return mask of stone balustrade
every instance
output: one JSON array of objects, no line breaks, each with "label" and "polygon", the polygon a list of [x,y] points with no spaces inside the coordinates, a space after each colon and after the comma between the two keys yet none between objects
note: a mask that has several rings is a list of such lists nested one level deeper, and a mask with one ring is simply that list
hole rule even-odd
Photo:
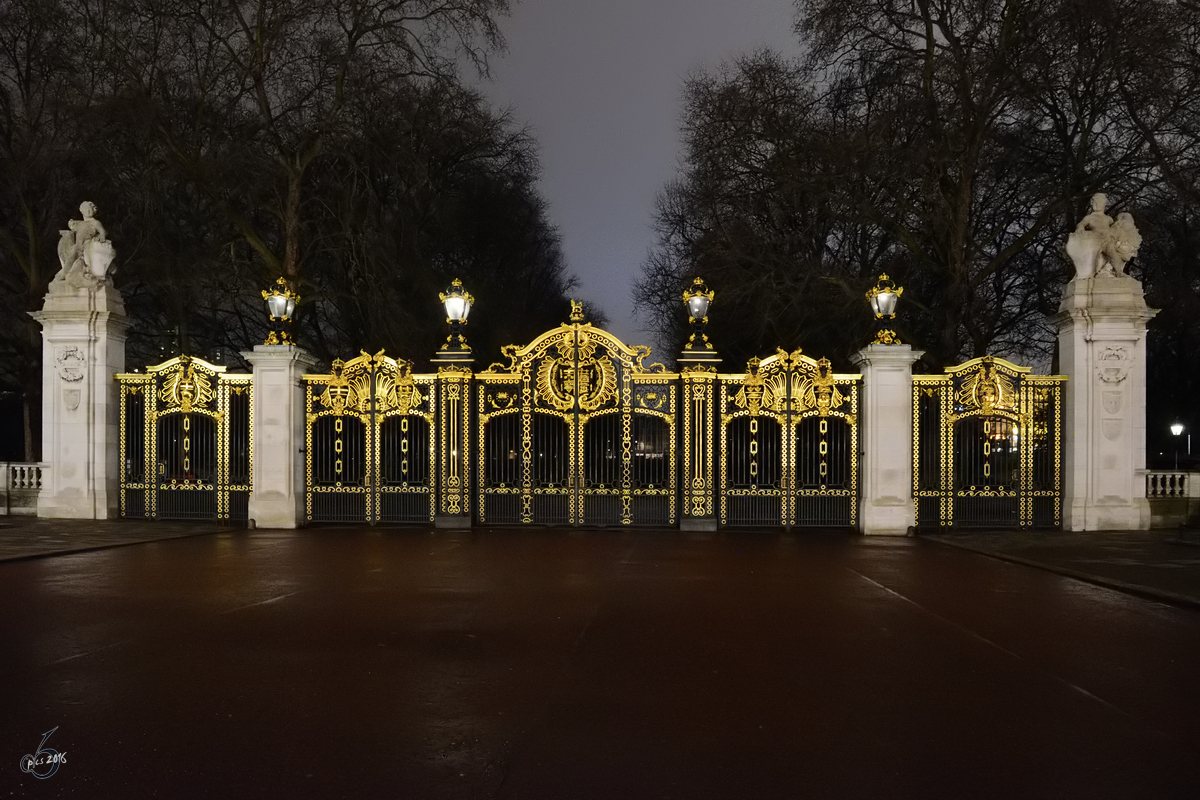
[{"label": "stone balustrade", "polygon": [[1200,472],[1191,472],[1183,470],[1144,470],[1140,472],[1145,480],[1145,495],[1151,508],[1151,525],[1155,528],[1171,528],[1186,524],[1197,524],[1200,520]]},{"label": "stone balustrade", "polygon": [[36,463],[20,462],[0,462],[0,473],[3,477],[0,487],[0,514],[32,516],[37,513],[38,494],[42,485],[42,465]]}]

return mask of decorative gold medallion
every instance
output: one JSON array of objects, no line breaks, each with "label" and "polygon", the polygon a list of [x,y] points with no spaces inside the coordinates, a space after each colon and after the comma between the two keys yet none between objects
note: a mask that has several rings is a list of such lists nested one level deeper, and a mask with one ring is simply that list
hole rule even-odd
[{"label": "decorative gold medallion", "polygon": [[211,402],[213,395],[210,377],[203,372],[198,372],[190,357],[182,356],[179,360],[178,369],[167,378],[160,393],[160,398],[168,407],[176,406],[184,413],[190,412],[195,408],[204,408]]}]

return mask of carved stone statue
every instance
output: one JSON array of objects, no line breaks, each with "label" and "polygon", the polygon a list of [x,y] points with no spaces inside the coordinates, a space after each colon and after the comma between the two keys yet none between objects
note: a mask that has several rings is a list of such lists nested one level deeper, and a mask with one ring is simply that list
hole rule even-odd
[{"label": "carved stone statue", "polygon": [[1115,221],[1104,212],[1108,200],[1104,194],[1098,193],[1091,198],[1091,212],[1082,219],[1068,239],[1066,249],[1075,267],[1075,278],[1091,278],[1098,275],[1115,276],[1124,273],[1127,262],[1136,255],[1141,242],[1141,237],[1130,214],[1126,212],[1120,213]]},{"label": "carved stone statue", "polygon": [[51,289],[64,284],[74,289],[83,288],[94,290],[108,281],[112,271],[112,263],[115,257],[115,249],[107,237],[105,228],[96,217],[97,209],[93,202],[85,201],[79,206],[83,220],[69,220],[68,229],[60,231],[61,236],[57,250],[61,268],[54,278]]}]

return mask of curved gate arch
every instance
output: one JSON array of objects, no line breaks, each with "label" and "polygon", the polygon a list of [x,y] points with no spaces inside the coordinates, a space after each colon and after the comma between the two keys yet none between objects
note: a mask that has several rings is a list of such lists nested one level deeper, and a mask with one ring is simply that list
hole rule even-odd
[{"label": "curved gate arch", "polygon": [[476,375],[478,519],[481,524],[672,525],[676,519],[676,418],[678,374],[668,372],[661,364],[644,365],[651,348],[626,345],[613,335],[584,322],[577,308],[570,322],[545,333],[526,346],[509,345],[502,349],[510,364],[496,364]]}]

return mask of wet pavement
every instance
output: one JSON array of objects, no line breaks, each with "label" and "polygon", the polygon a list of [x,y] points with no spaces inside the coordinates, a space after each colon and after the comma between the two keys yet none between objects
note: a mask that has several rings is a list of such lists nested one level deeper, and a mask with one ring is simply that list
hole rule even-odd
[{"label": "wet pavement", "polygon": [[[661,798],[1196,797],[1200,777],[1200,613],[922,539],[873,539],[836,535],[511,530],[441,531],[326,527],[295,532],[232,531],[0,565],[0,797]],[[40,782],[17,767],[55,725],[47,746],[68,754],[58,773]]]},{"label": "wet pavement", "polygon": [[19,516],[1,516],[0,521],[0,562],[88,551],[160,540],[212,534],[230,528],[206,522],[136,522],[121,520],[91,521],[47,519]]},{"label": "wet pavement", "polygon": [[1058,573],[1141,596],[1200,609],[1200,531],[1180,528],[1143,531],[1094,532],[1028,531],[974,532],[926,537],[933,540],[1014,562],[1052,570]]}]

